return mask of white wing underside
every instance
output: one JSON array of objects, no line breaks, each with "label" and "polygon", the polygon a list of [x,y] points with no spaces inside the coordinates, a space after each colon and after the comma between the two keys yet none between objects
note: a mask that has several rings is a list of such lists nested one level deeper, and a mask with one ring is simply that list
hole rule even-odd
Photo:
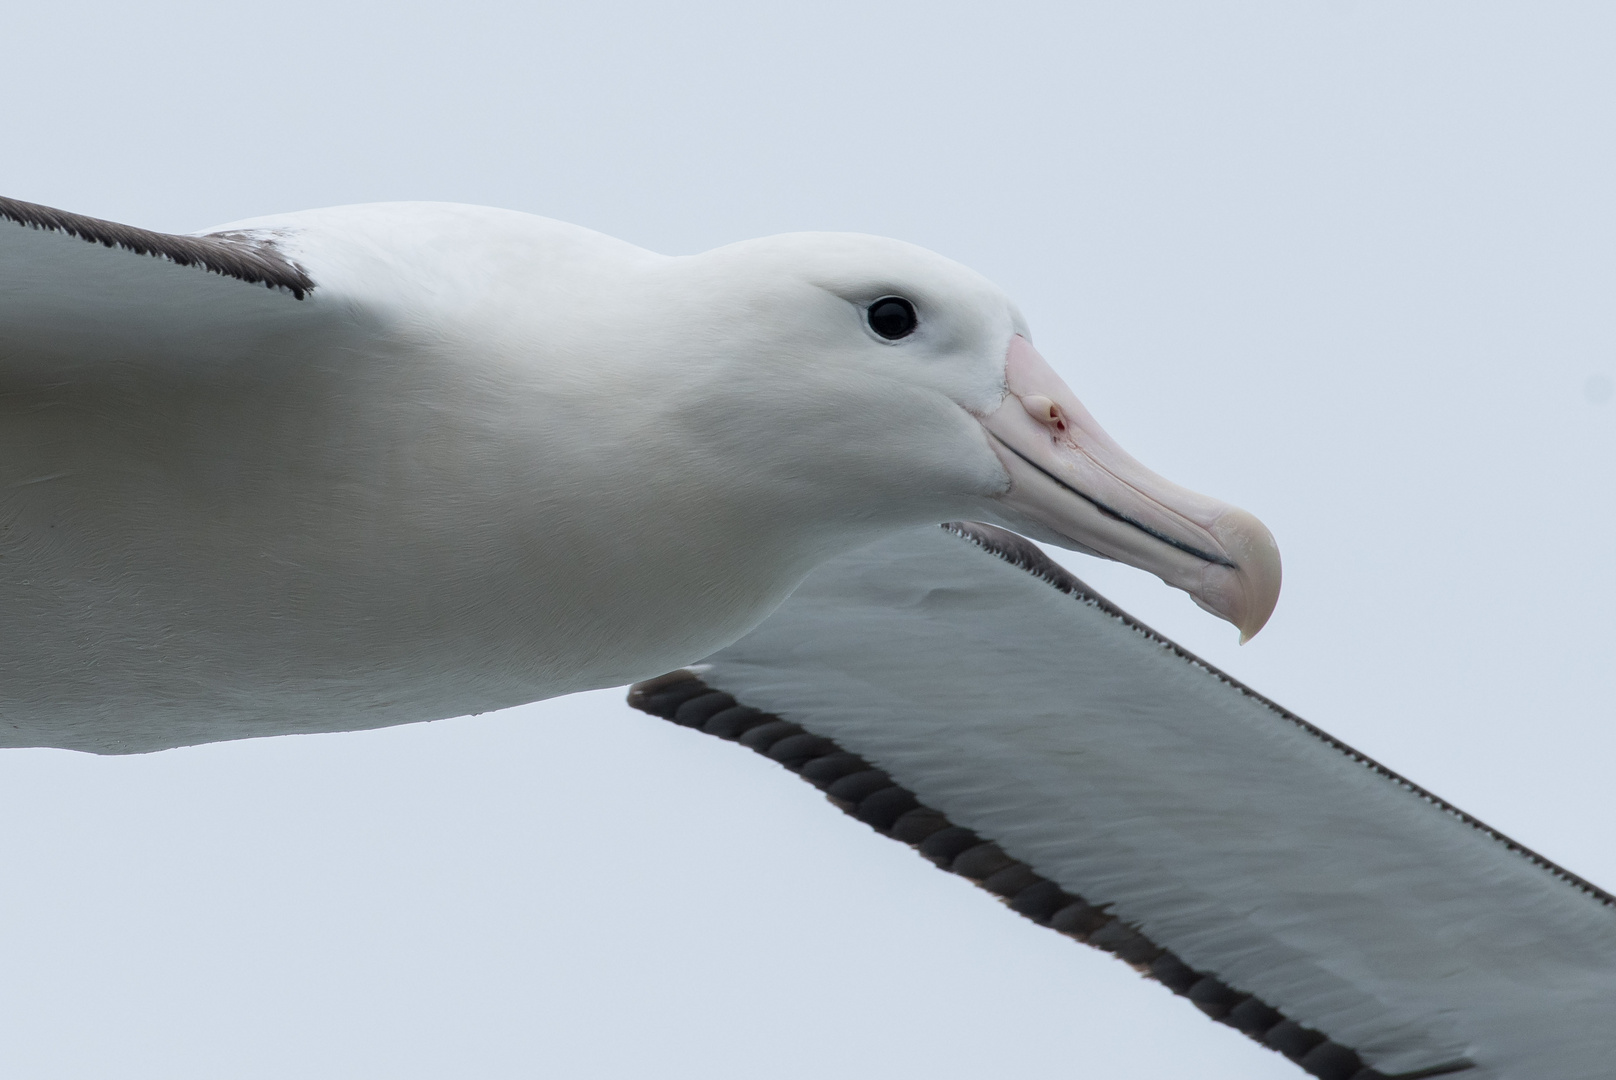
[{"label": "white wing underside", "polygon": [[1464,1077],[1570,1080],[1608,1076],[1616,1048],[1616,912],[1608,897],[1509,846],[1506,841],[1225,678],[1097,600],[1074,595],[941,529],[897,535],[819,568],[766,623],[701,668],[703,682],[827,738],[885,770],[924,803],[992,841],[1045,877],[1111,912],[1178,956],[1350,1048],[1387,1076],[1469,1061]]}]

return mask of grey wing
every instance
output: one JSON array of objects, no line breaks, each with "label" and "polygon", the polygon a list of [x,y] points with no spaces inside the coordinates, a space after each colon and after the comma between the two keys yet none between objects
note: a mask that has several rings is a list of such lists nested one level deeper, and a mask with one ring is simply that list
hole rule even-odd
[{"label": "grey wing", "polygon": [[258,324],[297,317],[298,302],[310,296],[317,286],[306,270],[279,249],[274,236],[262,233],[222,233],[204,236],[164,234],[8,198],[0,198],[0,375],[13,374],[42,360],[80,364],[96,362],[146,346],[171,352],[218,345],[217,335],[241,336],[254,333]]},{"label": "grey wing", "polygon": [[1019,538],[988,526],[957,526],[902,534],[823,566],[759,629],[695,669],[641,685],[630,696],[638,707],[752,746],[818,784],[847,811],[997,893],[1018,913],[1115,954],[1203,1009],[1328,1080],[1457,1075],[1518,1080],[1581,1080],[1608,1075],[1616,1048],[1616,898],[1555,866],[1319,731],[1128,618]]},{"label": "grey wing", "polygon": [[[189,237],[157,233],[13,200],[0,200],[0,697],[0,744],[126,752],[263,732],[255,727],[220,727],[218,700],[194,706],[200,687],[221,684],[205,657],[220,627],[190,628],[174,612],[200,610],[227,585],[255,580],[267,471],[311,441],[295,426],[319,414],[328,383],[305,374],[352,342],[351,318],[267,231]],[[204,572],[208,546],[246,552],[227,572]]]}]

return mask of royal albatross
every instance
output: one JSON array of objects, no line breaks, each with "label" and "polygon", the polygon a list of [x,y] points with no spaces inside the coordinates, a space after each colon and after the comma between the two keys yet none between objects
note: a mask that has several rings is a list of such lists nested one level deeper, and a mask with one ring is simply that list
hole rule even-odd
[{"label": "royal albatross", "polygon": [[1057,932],[1107,950],[1321,1078],[1595,1077],[1616,1054],[1616,900],[1329,737],[1128,618],[1021,537],[1130,563],[1183,590],[1250,637],[1275,607],[1281,572],[1274,541],[1252,515],[1167,483],[1117,447],[1033,347],[1025,321],[1001,291],[957,264],[898,241],[838,234],[781,235],[675,259],[529,214],[430,203],[359,206],[259,219],[188,237],[163,234],[0,199],[0,744],[125,753],[280,733],[350,730],[457,716],[635,680],[631,703],[688,727],[741,742],[825,789],[834,803]]}]

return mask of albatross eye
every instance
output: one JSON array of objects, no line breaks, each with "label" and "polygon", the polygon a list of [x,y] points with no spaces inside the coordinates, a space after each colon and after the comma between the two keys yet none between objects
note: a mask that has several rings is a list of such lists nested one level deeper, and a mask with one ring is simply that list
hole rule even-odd
[{"label": "albatross eye", "polygon": [[867,317],[871,329],[880,336],[889,340],[895,340],[905,337],[915,330],[918,321],[913,303],[901,297],[889,296],[875,300],[869,307]]}]

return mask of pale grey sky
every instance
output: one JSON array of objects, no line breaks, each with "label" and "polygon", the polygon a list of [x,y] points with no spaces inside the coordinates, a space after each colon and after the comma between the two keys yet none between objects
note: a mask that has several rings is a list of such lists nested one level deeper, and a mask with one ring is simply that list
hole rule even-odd
[{"label": "pale grey sky", "polygon": [[[384,4],[51,3],[7,10],[0,90],[10,102],[0,193],[152,227],[183,230],[275,211],[380,199],[439,199],[500,205],[575,221],[664,252],[686,252],[768,232],[830,228],[886,233],[932,247],[982,270],[1019,298],[1043,352],[1124,446],[1175,481],[1246,506],[1270,524],[1286,557],[1287,589],[1271,625],[1251,646],[1149,577],[1073,556],[1067,563],[1127,608],[1291,708],[1597,883],[1616,885],[1607,785],[1616,736],[1610,670],[1616,647],[1616,212],[1616,13],[1606,4],[1396,0],[942,4]],[[1038,1075],[1235,1080],[1301,1075],[1115,962],[1007,915],[992,900],[829,809],[808,786],[751,755],[631,713],[606,691],[492,716],[363,734],[279,739],[112,760],[41,750],[0,755],[0,1072],[36,1078],[797,1077]]]}]

